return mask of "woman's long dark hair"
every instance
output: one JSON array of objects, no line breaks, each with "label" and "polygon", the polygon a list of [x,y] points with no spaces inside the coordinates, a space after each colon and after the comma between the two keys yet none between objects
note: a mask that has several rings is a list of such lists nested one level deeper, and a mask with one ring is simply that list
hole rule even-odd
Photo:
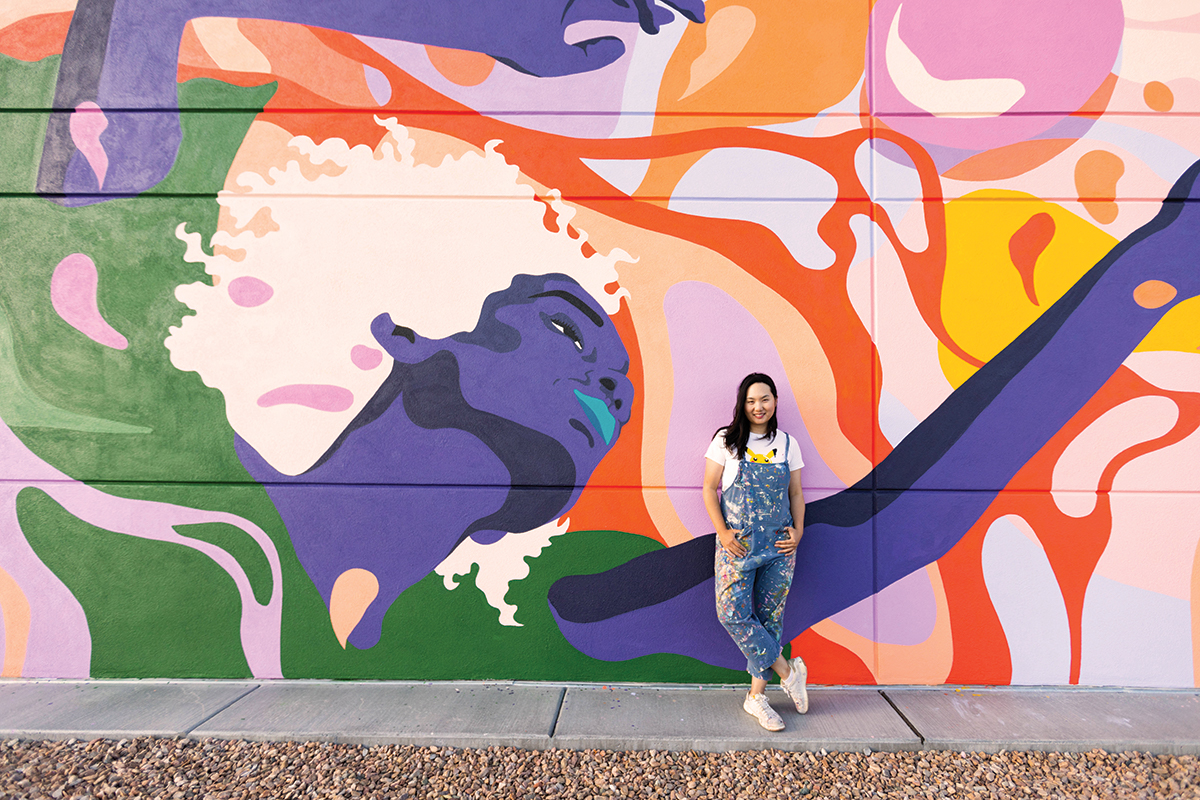
[{"label": "woman's long dark hair", "polygon": [[[778,398],[776,386],[771,377],[762,373],[751,373],[744,378],[740,384],[732,422],[721,430],[725,430],[724,439],[726,448],[737,453],[738,460],[744,459],[749,437],[751,432],[751,425],[745,410],[746,401],[749,389],[754,383],[762,383],[768,386],[773,397]],[[767,423],[766,436],[773,441],[777,428],[777,408],[776,413],[771,416]]]}]

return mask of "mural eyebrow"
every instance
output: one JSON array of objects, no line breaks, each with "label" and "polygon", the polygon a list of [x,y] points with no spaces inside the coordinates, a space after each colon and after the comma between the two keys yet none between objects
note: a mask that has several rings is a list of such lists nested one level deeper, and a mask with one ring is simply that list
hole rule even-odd
[{"label": "mural eyebrow", "polygon": [[577,296],[569,292],[560,290],[552,290],[544,292],[538,293],[529,296],[533,299],[552,296],[562,298],[576,307],[591,319],[597,327],[603,327],[604,323],[603,318],[590,308]]}]

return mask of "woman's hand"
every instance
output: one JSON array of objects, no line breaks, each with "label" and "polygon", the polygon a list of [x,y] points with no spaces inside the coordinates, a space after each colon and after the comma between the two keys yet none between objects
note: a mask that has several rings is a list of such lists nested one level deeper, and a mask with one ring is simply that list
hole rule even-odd
[{"label": "woman's hand", "polygon": [[726,528],[718,533],[718,539],[723,549],[732,556],[738,558],[745,556],[746,550],[736,537],[742,531]]},{"label": "woman's hand", "polygon": [[775,547],[784,555],[793,555],[803,534],[803,530],[795,528],[791,526],[786,526],[782,530],[789,535],[787,538],[781,539],[775,543]]}]

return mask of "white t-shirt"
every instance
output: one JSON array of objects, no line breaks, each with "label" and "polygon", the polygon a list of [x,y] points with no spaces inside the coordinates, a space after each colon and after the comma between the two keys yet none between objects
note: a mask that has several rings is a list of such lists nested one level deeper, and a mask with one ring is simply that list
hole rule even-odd
[{"label": "white t-shirt", "polygon": [[[804,464],[799,446],[794,438],[780,430],[776,432],[774,440],[770,440],[764,435],[756,435],[752,433],[748,439],[745,460],[763,463],[783,463],[785,450],[788,454],[789,472],[801,469]],[[714,436],[705,455],[709,460],[723,465],[722,492],[731,487],[736,479],[739,464],[736,453],[726,449],[724,442],[724,428]],[[789,447],[786,440],[790,440]]]}]

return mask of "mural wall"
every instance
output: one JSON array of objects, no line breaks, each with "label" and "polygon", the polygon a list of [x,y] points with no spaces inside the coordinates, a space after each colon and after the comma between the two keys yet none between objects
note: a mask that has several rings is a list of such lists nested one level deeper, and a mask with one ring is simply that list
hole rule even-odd
[{"label": "mural wall", "polygon": [[713,535],[699,494],[704,451],[746,372],[768,371],[780,385],[780,422],[803,446],[807,520],[784,629],[817,683],[976,683],[1192,686],[1200,683],[1200,6],[1200,0],[823,0],[545,0],[437,3],[193,0],[9,0],[0,9],[0,590],[4,675],[693,681],[741,682],[744,662],[713,611]]}]

